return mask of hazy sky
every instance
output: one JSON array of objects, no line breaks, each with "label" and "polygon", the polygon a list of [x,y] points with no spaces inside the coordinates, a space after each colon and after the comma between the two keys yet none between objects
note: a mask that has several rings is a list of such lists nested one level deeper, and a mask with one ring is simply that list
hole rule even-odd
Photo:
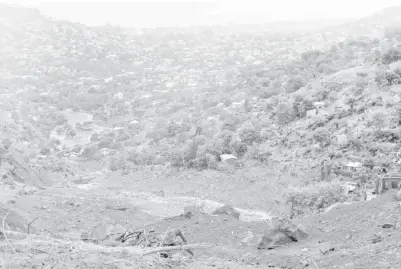
[{"label": "hazy sky", "polygon": [[361,17],[390,6],[401,5],[401,0],[367,0],[363,1],[357,0],[229,0],[212,0],[208,1],[202,0],[130,0],[110,1],[88,0],[84,1],[64,0],[0,0],[0,2],[19,3],[37,7],[45,14],[53,17],[77,21],[87,24],[96,25],[107,23],[118,24],[125,26],[142,27],[168,26],[175,25],[185,26],[195,24],[234,22],[241,23],[254,23],[278,20],[296,20],[316,17],[325,18],[344,18]]}]

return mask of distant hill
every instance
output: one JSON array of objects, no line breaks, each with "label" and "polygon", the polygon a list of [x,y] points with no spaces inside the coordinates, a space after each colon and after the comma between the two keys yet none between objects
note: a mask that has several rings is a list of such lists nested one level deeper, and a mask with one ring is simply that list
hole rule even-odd
[{"label": "distant hill", "polygon": [[[115,170],[159,164],[201,169],[219,169],[221,154],[234,154],[238,159],[238,167],[249,165],[279,167],[282,172],[309,178],[319,178],[323,160],[331,160],[329,177],[336,177],[351,155],[363,160],[365,167],[391,167],[392,153],[398,150],[400,143],[398,118],[401,74],[397,66],[401,58],[397,38],[358,36],[353,29],[365,29],[369,33],[381,18],[393,16],[392,21],[396,21],[397,12],[368,17],[361,20],[329,29],[300,34],[268,35],[265,30],[239,32],[204,30],[194,33],[187,29],[174,32],[164,29],[149,29],[140,33],[131,32],[112,26],[94,27],[46,18],[34,10],[6,7],[0,25],[4,37],[1,45],[3,82],[2,109],[11,113],[13,121],[20,122],[18,114],[24,108],[30,107],[29,113],[24,116],[27,121],[45,134],[43,139],[60,138],[61,146],[48,149],[41,145],[43,152],[61,156],[72,156],[105,161]],[[72,113],[85,112],[93,116],[93,126],[72,126],[65,117],[65,111]],[[91,138],[83,146],[82,137]],[[376,29],[386,29],[381,23]],[[284,23],[273,26],[285,28]]]}]

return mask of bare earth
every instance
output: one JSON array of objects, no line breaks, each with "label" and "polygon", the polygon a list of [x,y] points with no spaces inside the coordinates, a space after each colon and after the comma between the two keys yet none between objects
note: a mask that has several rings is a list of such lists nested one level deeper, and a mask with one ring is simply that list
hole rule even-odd
[{"label": "bare earth", "polygon": [[[241,219],[237,220],[229,216],[213,216],[208,214],[221,204],[216,202],[175,195],[169,190],[179,189],[180,181],[173,182],[167,177],[164,186],[161,179],[156,182],[159,189],[167,189],[165,196],[151,193],[149,182],[120,176],[99,172],[82,180],[77,178],[57,186],[52,186],[42,189],[30,187],[2,188],[0,216],[3,220],[8,211],[4,229],[12,232],[6,232],[7,240],[1,240],[0,244],[2,265],[6,268],[217,268],[392,268],[399,268],[401,259],[400,203],[394,200],[394,193],[390,192],[376,199],[370,201],[339,205],[327,212],[297,220],[311,234],[307,240],[272,250],[258,251],[256,247],[266,227],[265,218],[269,218],[269,214],[254,206],[250,211],[241,210]],[[116,233],[125,229],[152,229],[162,233],[174,228],[180,228],[191,244],[198,243],[212,244],[210,248],[196,250],[194,259],[184,252],[177,252],[172,259],[158,258],[157,254],[141,257],[135,249],[124,251],[118,251],[112,247],[106,247],[83,243],[80,239],[82,233],[94,230],[91,234],[101,237],[110,233]],[[233,201],[238,197],[239,204],[249,196],[244,188],[243,192],[236,190],[226,190],[219,200],[222,204],[232,202],[224,198],[230,196]],[[187,205],[200,207],[205,213],[197,212],[190,218],[179,216]],[[204,176],[202,188],[194,184],[194,190],[202,191],[217,179]],[[33,219],[29,233],[27,227]],[[255,201],[261,197],[252,197]]]}]

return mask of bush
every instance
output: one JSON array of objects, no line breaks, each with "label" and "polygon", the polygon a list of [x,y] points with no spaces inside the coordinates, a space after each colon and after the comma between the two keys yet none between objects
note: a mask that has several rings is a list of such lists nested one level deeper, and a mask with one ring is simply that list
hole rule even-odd
[{"label": "bush", "polygon": [[337,110],[335,114],[335,116],[337,119],[341,119],[352,115],[352,111],[350,109],[342,108],[338,110]]},{"label": "bush", "polygon": [[390,39],[393,38],[401,38],[401,27],[399,26],[394,25],[385,28],[385,37]]},{"label": "bush", "polygon": [[383,112],[377,111],[379,112],[375,112],[368,121],[368,125],[371,126],[375,127],[378,129],[380,129],[386,125],[387,116]]},{"label": "bush", "polygon": [[243,142],[240,140],[236,139],[232,141],[230,146],[234,154],[238,157],[243,157],[247,151],[248,149],[247,145]]},{"label": "bush", "polygon": [[329,143],[331,138],[331,134],[326,128],[320,127],[316,129],[313,135],[314,140],[318,142],[322,148]]},{"label": "bush", "polygon": [[308,128],[314,130],[318,128],[324,127],[328,121],[329,120],[325,117],[323,116],[319,116],[315,118],[308,126]]},{"label": "bush", "polygon": [[385,129],[377,130],[374,134],[376,139],[380,141],[394,143],[400,143],[401,137],[401,132],[400,128],[392,129],[387,128]]},{"label": "bush", "polygon": [[114,156],[110,159],[109,168],[111,171],[115,171],[120,170],[125,168],[126,164],[126,159],[122,156]]},{"label": "bush", "polygon": [[296,117],[301,118],[305,117],[308,110],[309,110],[313,109],[313,105],[312,101],[305,99],[301,96],[299,95],[297,96],[296,96],[292,106]]},{"label": "bush", "polygon": [[247,152],[246,154],[246,158],[256,160],[260,162],[264,162],[268,160],[272,153],[271,152],[271,148],[267,145],[259,145],[255,143],[249,147]]},{"label": "bush", "polygon": [[97,150],[97,147],[95,146],[88,146],[84,148],[81,154],[81,157],[86,158],[84,159],[90,160],[92,159]]},{"label": "bush", "polygon": [[172,149],[170,152],[169,156],[169,160],[172,167],[182,167],[184,164],[184,158],[183,154],[180,149]]},{"label": "bush", "polygon": [[390,64],[397,61],[401,60],[401,50],[397,48],[390,48],[389,50],[382,55],[382,62],[385,64]]},{"label": "bush", "polygon": [[387,71],[389,70],[384,71],[380,70],[382,71],[377,71],[375,77],[375,82],[380,86],[385,86],[396,85],[401,84],[401,76],[397,72],[391,71]]},{"label": "bush", "polygon": [[239,132],[239,136],[242,142],[243,142],[248,145],[252,145],[252,143],[257,142],[259,142],[260,138],[260,134],[256,129],[254,125],[250,123],[244,123],[240,128],[238,132]]},{"label": "bush", "polygon": [[100,141],[100,135],[97,133],[93,133],[90,138],[91,143],[92,142],[96,142]]},{"label": "bush", "polygon": [[291,106],[287,103],[279,103],[275,111],[277,118],[279,124],[284,125],[289,123],[293,121],[296,116],[294,110],[292,106]]},{"label": "bush", "polygon": [[346,201],[347,197],[345,192],[345,188],[338,182],[322,182],[320,183],[314,183],[308,186],[297,188],[290,188],[286,194],[284,195],[286,203],[291,206],[291,213],[293,217],[297,217],[302,216],[306,214],[311,214],[319,210],[324,209],[336,203]]},{"label": "bush", "polygon": [[300,88],[305,86],[306,84],[304,80],[299,76],[298,76],[291,78],[287,81],[286,86],[286,91],[287,93],[291,93],[296,91],[300,89]]},{"label": "bush", "polygon": [[198,155],[192,163],[192,166],[198,169],[199,170],[203,170],[208,168],[211,169],[216,169],[217,167],[217,160],[215,156],[209,153],[202,153]]}]

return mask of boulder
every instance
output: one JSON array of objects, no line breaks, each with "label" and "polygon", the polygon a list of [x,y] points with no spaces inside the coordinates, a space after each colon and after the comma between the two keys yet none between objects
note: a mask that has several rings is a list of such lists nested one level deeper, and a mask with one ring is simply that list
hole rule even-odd
[{"label": "boulder", "polygon": [[225,205],[215,210],[212,214],[213,215],[229,215],[235,218],[235,219],[239,219],[240,217],[240,212],[233,207],[234,206],[229,205]]},{"label": "boulder", "polygon": [[272,227],[266,230],[258,246],[258,249],[271,249],[294,242],[298,242],[308,237],[308,235],[300,226],[296,225],[287,219],[278,218],[272,222]]}]

